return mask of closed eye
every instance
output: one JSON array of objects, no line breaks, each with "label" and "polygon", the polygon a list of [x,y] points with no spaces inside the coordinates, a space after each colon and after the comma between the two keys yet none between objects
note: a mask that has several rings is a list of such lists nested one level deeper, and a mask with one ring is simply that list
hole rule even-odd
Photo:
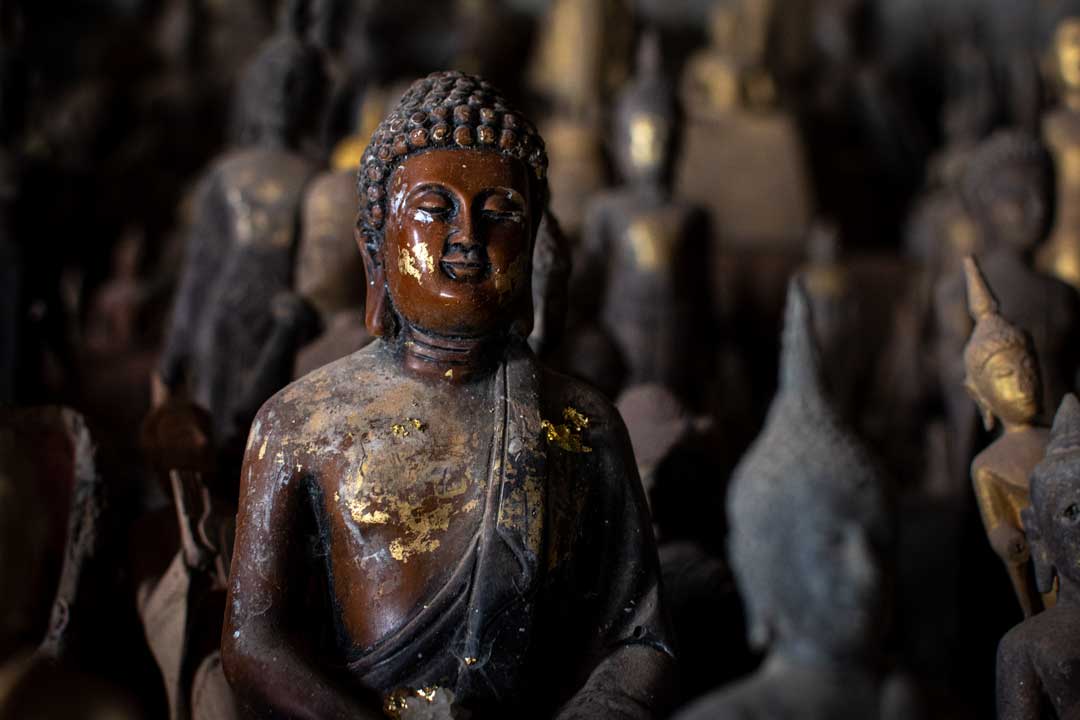
[{"label": "closed eye", "polygon": [[481,207],[481,212],[484,218],[496,222],[512,222],[519,223],[524,220],[524,209],[513,193],[496,192],[489,195],[484,201]]},{"label": "closed eye", "polygon": [[453,201],[443,193],[433,190],[426,190],[416,197],[413,202],[413,206],[427,214],[436,217],[443,217],[451,214],[454,209]]}]

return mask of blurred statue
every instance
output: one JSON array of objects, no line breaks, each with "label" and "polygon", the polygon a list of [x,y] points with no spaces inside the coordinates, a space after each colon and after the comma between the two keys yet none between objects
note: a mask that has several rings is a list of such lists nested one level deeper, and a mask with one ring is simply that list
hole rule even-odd
[{"label": "blurred statue", "polygon": [[621,94],[616,108],[615,157],[624,185],[596,196],[589,206],[581,250],[580,274],[575,288],[581,304],[593,296],[600,301],[599,320],[614,339],[628,369],[627,384],[663,383],[687,400],[709,354],[706,346],[709,302],[708,249],[705,216],[700,209],[674,198],[670,184],[680,136],[680,122],[671,86],[662,72],[659,46],[653,34],[642,40],[637,74],[630,86]]},{"label": "blurred statue", "polygon": [[1055,417],[1045,456],[1031,474],[1031,506],[1023,510],[1023,523],[1031,546],[1038,589],[1048,593],[1057,585],[1057,605],[1022,622],[1007,633],[999,644],[997,662],[997,716],[999,720],[1039,720],[1051,715],[1066,720],[1080,717],[1080,686],[1076,675],[1080,662],[1080,567],[1076,564],[1080,553],[1080,404],[1074,394],[1065,397]]},{"label": "blurred statue", "polygon": [[889,556],[894,546],[893,510],[887,485],[874,462],[851,431],[842,425],[824,394],[809,305],[799,279],[789,285],[778,395],[774,399],[764,428],[735,471],[728,494],[729,550],[736,581],[746,609],[751,644],[767,653],[762,666],[749,677],[701,698],[676,716],[680,720],[747,717],[775,720],[821,720],[926,717],[915,709],[899,678],[885,672],[882,654],[890,580]]},{"label": "blurred statue", "polygon": [[[966,165],[962,186],[965,204],[975,221],[986,252],[980,256],[980,266],[999,302],[1001,316],[1032,335],[1042,384],[1041,409],[1056,407],[1064,393],[1075,384],[1080,363],[1080,345],[1075,339],[1080,331],[1080,294],[1061,281],[1032,269],[1030,255],[1046,234],[1050,200],[1049,162],[1039,141],[1020,131],[999,131],[979,145]],[[964,272],[958,271],[942,277],[935,288],[935,304],[937,366],[947,410],[950,444],[950,472],[957,478],[964,475],[973,453],[975,417],[964,389],[963,349],[973,326],[967,311]]]},{"label": "blurred statue", "polygon": [[1053,50],[1055,65],[1061,88],[1061,106],[1045,115],[1042,122],[1042,135],[1054,159],[1057,186],[1054,224],[1049,238],[1037,254],[1037,267],[1080,289],[1080,200],[1076,197],[1080,189],[1080,18],[1069,18],[1060,24],[1056,33]]},{"label": "blurred statue", "polygon": [[727,247],[758,249],[799,247],[811,219],[814,205],[801,141],[793,118],[775,105],[776,87],[764,61],[773,4],[770,0],[739,0],[735,2],[715,2],[710,12],[710,45],[688,60],[681,84],[681,99],[686,113],[685,144],[676,172],[676,196],[710,209],[714,236]]},{"label": "blurred statue", "polygon": [[1029,505],[1029,476],[1043,455],[1048,436],[1046,428],[1036,425],[1042,399],[1038,363],[1030,336],[998,315],[998,303],[974,259],[970,257],[965,260],[968,302],[976,326],[964,350],[965,388],[976,404],[986,430],[993,430],[999,419],[1003,427],[1002,435],[975,457],[971,467],[971,475],[981,516],[992,548],[1005,564],[1015,593],[1026,618],[1042,609],[1042,601],[1035,589],[1029,568],[1029,551],[1021,518],[1022,510]]},{"label": "blurred statue", "polygon": [[627,434],[615,408],[593,389],[544,369],[525,344],[533,317],[531,285],[534,244],[548,194],[543,140],[488,82],[459,72],[441,72],[416,81],[376,131],[361,163],[358,241],[366,265],[366,325],[379,339],[357,352],[308,374],[272,397],[258,413],[247,442],[222,651],[226,676],[253,710],[290,716],[375,718],[381,710],[404,719],[473,713],[475,717],[650,718],[664,712],[672,667],[655,548]]},{"label": "blurred statue", "polygon": [[[284,343],[289,354],[282,356],[281,343],[267,343],[275,328],[274,314],[296,314],[294,306],[273,307],[275,297],[290,289],[302,192],[317,167],[297,152],[298,144],[316,112],[322,78],[317,54],[294,37],[285,33],[268,40],[247,70],[238,90],[239,134],[245,147],[226,153],[201,181],[180,284],[160,364],[160,384],[168,391],[157,395],[186,395],[209,411],[213,420],[213,438],[234,473],[249,422],[266,395],[289,380],[296,343]],[[306,322],[297,318],[293,331],[301,335]]]}]

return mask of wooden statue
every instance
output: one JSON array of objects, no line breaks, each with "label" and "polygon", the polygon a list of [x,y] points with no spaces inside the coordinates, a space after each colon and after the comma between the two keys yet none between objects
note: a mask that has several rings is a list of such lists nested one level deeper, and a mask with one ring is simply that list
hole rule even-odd
[{"label": "wooden statue", "polygon": [[[261,387],[279,388],[288,381],[292,361],[267,356],[267,351],[278,351],[280,344],[267,343],[274,329],[273,297],[290,288],[297,221],[303,189],[316,167],[296,151],[317,99],[322,77],[316,54],[294,37],[284,33],[267,41],[248,69],[239,96],[241,136],[249,146],[229,152],[215,164],[201,183],[181,279],[159,369],[160,383],[173,395],[188,396],[212,414],[214,442],[226,456],[238,458],[251,417],[268,394],[261,394]],[[267,367],[285,376],[265,379],[257,373]]]},{"label": "wooden statue", "polygon": [[1050,237],[1038,253],[1037,264],[1039,268],[1080,289],[1080,204],[1076,197],[1080,184],[1080,18],[1069,18],[1060,23],[1055,36],[1053,52],[1061,89],[1061,106],[1045,116],[1042,122],[1043,139],[1054,158],[1057,190],[1054,222]]},{"label": "wooden statue", "polygon": [[[980,267],[1000,303],[1000,316],[1031,334],[1038,362],[1042,386],[1041,409],[1055,408],[1067,390],[1074,386],[1080,364],[1080,343],[1074,341],[1080,331],[1080,294],[1061,281],[1032,269],[1030,255],[1045,235],[1049,206],[1049,167],[1046,155],[1038,141],[1021,131],[999,131],[980,144],[966,165],[962,186],[965,204],[976,222],[986,251],[980,258]],[[963,477],[972,454],[975,419],[962,387],[964,371],[961,359],[972,325],[967,313],[964,273],[958,271],[941,277],[935,289],[937,366],[948,415],[951,472]]]},{"label": "wooden statue", "polygon": [[1065,720],[1080,717],[1080,683],[1077,679],[1080,657],[1080,572],[1076,564],[1080,553],[1080,404],[1074,394],[1068,394],[1062,402],[1051,429],[1045,455],[1031,475],[1031,505],[1023,510],[1022,518],[1032,550],[1038,589],[1049,594],[1056,584],[1058,592],[1056,605],[1022,622],[1007,633],[1000,642],[997,660],[997,716],[999,720],[1037,720],[1052,716]]},{"label": "wooden statue", "polygon": [[[776,87],[765,67],[765,49],[774,3],[769,0],[740,0],[734,3],[716,2],[711,9],[709,46],[688,60],[681,84],[681,101],[686,113],[685,141],[675,178],[676,195],[709,209],[715,237],[728,248],[755,249],[798,249],[810,222],[814,205],[802,145],[793,117],[775,106]],[[783,204],[772,201],[784,196]]]},{"label": "wooden statue", "polygon": [[620,97],[616,111],[615,158],[625,185],[597,195],[589,206],[582,241],[578,294],[600,298],[599,319],[615,341],[628,370],[627,385],[661,382],[689,400],[690,386],[698,379],[707,350],[697,345],[695,328],[709,323],[709,258],[705,215],[700,209],[672,197],[671,174],[677,155],[680,126],[672,89],[661,71],[659,47],[653,34],[642,41],[637,76]]},{"label": "wooden statue", "polygon": [[589,718],[611,713],[642,719],[662,712],[671,661],[647,511],[625,429],[615,409],[594,390],[544,369],[524,344],[532,318],[530,282],[533,247],[547,192],[544,141],[486,80],[446,71],[415,82],[373,136],[360,168],[358,241],[367,271],[366,319],[377,340],[356,353],[306,375],[271,398],[258,413],[248,439],[222,649],[225,669],[235,691],[255,709],[299,718],[378,717],[380,705],[401,718],[432,707],[475,716]]},{"label": "wooden statue", "polygon": [[798,278],[789,285],[779,388],[763,430],[734,473],[728,496],[729,552],[737,585],[745,603],[750,643],[767,654],[761,667],[749,677],[705,696],[675,716],[681,720],[724,718],[767,718],[771,720],[926,717],[909,706],[899,679],[882,671],[882,647],[889,584],[888,555],[894,543],[892,508],[885,480],[853,432],[843,426],[824,394],[807,298]]},{"label": "wooden statue", "polygon": [[1021,518],[1022,509],[1029,505],[1029,479],[1031,472],[1043,456],[1048,436],[1047,429],[1036,424],[1042,398],[1038,363],[1030,336],[1007,321],[998,312],[998,303],[974,259],[965,259],[968,300],[975,327],[964,350],[965,388],[976,404],[986,430],[993,430],[999,419],[1003,427],[1002,435],[975,457],[970,470],[978,504],[991,546],[1006,565],[1015,592],[1026,618],[1043,608],[1029,571],[1029,551]]}]

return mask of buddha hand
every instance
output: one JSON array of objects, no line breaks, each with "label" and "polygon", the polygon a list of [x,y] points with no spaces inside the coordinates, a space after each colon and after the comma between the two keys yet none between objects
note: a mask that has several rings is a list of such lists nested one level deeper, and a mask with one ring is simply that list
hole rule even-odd
[{"label": "buddha hand", "polygon": [[1030,549],[1024,533],[1016,528],[1002,524],[989,531],[989,539],[992,549],[1006,562],[1012,564],[1026,562],[1030,556]]}]

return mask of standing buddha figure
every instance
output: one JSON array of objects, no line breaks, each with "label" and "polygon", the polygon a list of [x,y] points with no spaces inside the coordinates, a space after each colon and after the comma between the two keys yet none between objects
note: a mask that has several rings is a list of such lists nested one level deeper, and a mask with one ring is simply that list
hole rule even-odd
[{"label": "standing buddha figure", "polygon": [[699,208],[672,197],[671,175],[679,139],[679,120],[673,89],[661,70],[659,46],[654,35],[647,35],[641,43],[637,76],[617,101],[613,152],[624,184],[596,196],[589,206],[582,240],[579,294],[589,293],[601,299],[600,320],[618,347],[628,371],[628,384],[661,382],[685,398],[691,381],[695,376],[693,360],[703,355],[690,344],[702,336],[696,331],[698,315],[708,304],[708,263],[705,215]]},{"label": "standing buddha figure", "polygon": [[1043,457],[1049,432],[1035,423],[1040,412],[1041,394],[1039,368],[1030,336],[1003,318],[998,312],[998,303],[973,257],[964,260],[969,308],[976,325],[964,350],[965,388],[977,405],[985,428],[990,432],[1000,420],[1003,434],[976,456],[971,466],[971,475],[981,516],[992,548],[1005,564],[1016,595],[1026,618],[1042,609],[1042,601],[1035,588],[1029,567],[1030,554],[1021,516],[1023,509],[1029,506],[1029,479],[1031,472]]},{"label": "standing buddha figure", "polygon": [[1063,20],[1057,30],[1054,43],[1054,59],[1061,87],[1061,106],[1044,117],[1042,124],[1043,139],[1054,158],[1056,174],[1056,216],[1049,239],[1037,254],[1037,265],[1041,269],[1080,289],[1080,17]]}]

